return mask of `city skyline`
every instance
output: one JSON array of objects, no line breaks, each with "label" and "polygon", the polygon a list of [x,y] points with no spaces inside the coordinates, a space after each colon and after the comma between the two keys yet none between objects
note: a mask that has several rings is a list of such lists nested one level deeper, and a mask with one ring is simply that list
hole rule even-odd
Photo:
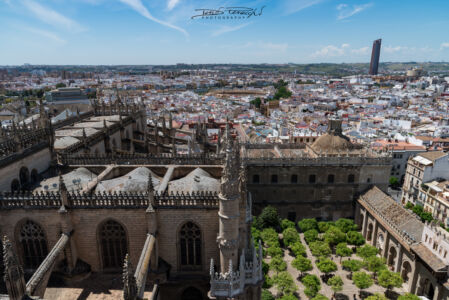
[{"label": "city skyline", "polygon": [[[383,40],[381,62],[396,61],[449,61],[449,40],[443,33],[449,22],[444,14],[449,5],[443,1],[432,1],[428,2],[410,1],[405,5],[388,3],[384,1],[334,1],[316,0],[294,1],[199,1],[169,0],[156,3],[139,0],[81,0],[22,0],[16,1],[0,0],[0,37],[5,42],[0,51],[0,65],[43,64],[70,65],[172,64],[181,63],[318,63],[369,62],[372,41],[379,38]],[[264,11],[261,15],[239,20],[212,20],[190,19],[200,8],[215,9],[233,6],[242,6]]]}]

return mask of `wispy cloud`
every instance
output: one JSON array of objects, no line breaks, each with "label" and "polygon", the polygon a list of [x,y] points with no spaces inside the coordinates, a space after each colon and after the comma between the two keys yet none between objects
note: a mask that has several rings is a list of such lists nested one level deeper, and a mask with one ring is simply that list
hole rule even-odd
[{"label": "wispy cloud", "polygon": [[382,48],[384,49],[383,50],[387,53],[394,53],[402,51],[409,49],[409,47],[403,46],[386,46]]},{"label": "wispy cloud", "polygon": [[346,50],[351,46],[348,44],[342,44],[340,47],[332,45],[325,46],[313,53],[311,56],[315,58],[320,57],[330,57],[341,56],[345,54],[345,50]]},{"label": "wispy cloud", "polygon": [[44,6],[34,1],[30,0],[23,0],[22,2],[27,9],[33,13],[35,17],[44,22],[58,28],[63,27],[68,30],[78,32],[86,30],[84,27],[73,20],[50,8]]},{"label": "wispy cloud", "polygon": [[212,36],[216,37],[221,35],[227,33],[239,30],[252,23],[244,23],[236,26],[226,26],[228,25],[223,26],[216,30],[212,32]]},{"label": "wispy cloud", "polygon": [[351,52],[352,54],[359,55],[364,55],[369,54],[369,49],[370,51],[369,47],[361,47],[363,48],[356,49],[352,49]]},{"label": "wispy cloud", "polygon": [[340,4],[336,7],[339,12],[337,18],[337,20],[341,20],[346,19],[355,15],[373,6],[373,3],[365,3],[367,4],[349,6],[346,4]]},{"label": "wispy cloud", "polygon": [[23,29],[31,33],[36,34],[40,36],[59,43],[63,44],[67,43],[65,42],[67,41],[61,38],[56,34],[50,31],[39,29],[38,28],[24,27]]},{"label": "wispy cloud", "polygon": [[167,0],[167,8],[168,10],[172,10],[180,1],[181,0]]},{"label": "wispy cloud", "polygon": [[449,42],[445,42],[441,44],[440,49],[442,49],[449,48]]},{"label": "wispy cloud", "polygon": [[187,31],[182,28],[162,20],[160,20],[154,17],[143,4],[141,0],[118,0],[121,2],[127,5],[140,14],[144,17],[150,20],[160,24],[167,27],[177,30],[181,32],[186,36],[188,36],[188,35]]},{"label": "wispy cloud", "polygon": [[307,8],[325,1],[326,0],[287,0],[284,2],[285,12],[287,14],[292,14]]}]

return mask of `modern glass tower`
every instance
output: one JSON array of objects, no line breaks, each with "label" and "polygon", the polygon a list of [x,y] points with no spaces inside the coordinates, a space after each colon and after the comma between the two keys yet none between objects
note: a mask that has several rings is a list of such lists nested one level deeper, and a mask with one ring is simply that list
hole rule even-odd
[{"label": "modern glass tower", "polygon": [[373,43],[371,59],[369,71],[370,76],[371,75],[377,75],[378,73],[379,60],[380,56],[381,43],[381,39],[378,39],[373,42]]}]

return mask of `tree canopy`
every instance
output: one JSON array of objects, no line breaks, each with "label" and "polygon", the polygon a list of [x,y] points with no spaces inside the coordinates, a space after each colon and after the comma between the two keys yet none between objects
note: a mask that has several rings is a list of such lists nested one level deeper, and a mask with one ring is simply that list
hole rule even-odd
[{"label": "tree canopy", "polygon": [[308,297],[315,297],[320,289],[321,289],[320,279],[315,275],[309,275],[311,274],[304,276],[301,280],[301,281],[305,287],[304,292]]},{"label": "tree canopy", "polygon": [[277,209],[272,206],[268,206],[263,209],[263,210],[258,219],[262,228],[266,228],[271,227],[276,228],[280,225],[279,222],[279,218],[278,214]]},{"label": "tree canopy", "polygon": [[325,222],[326,221],[322,221],[318,222],[318,229],[320,233],[323,233],[325,232],[330,228],[328,227],[335,226],[335,223],[331,221]]},{"label": "tree canopy", "polygon": [[352,277],[352,279],[355,285],[361,290],[366,289],[373,285],[373,280],[370,275],[365,272],[361,271],[357,272],[355,272]]},{"label": "tree canopy", "polygon": [[282,232],[284,245],[287,246],[289,246],[297,242],[300,242],[300,237],[298,233],[295,228],[294,228],[288,227],[290,228],[287,228]]},{"label": "tree canopy", "polygon": [[336,245],[339,243],[344,242],[346,241],[346,237],[345,233],[338,228],[334,226],[332,226],[324,233],[323,237],[326,242],[331,245]]},{"label": "tree canopy", "polygon": [[316,241],[311,243],[310,243],[309,247],[313,255],[317,257],[322,257],[322,256],[326,257],[330,255],[332,253],[331,249],[327,243],[322,241]]},{"label": "tree canopy", "polygon": [[342,262],[343,269],[344,268],[352,272],[356,272],[360,270],[363,266],[365,264],[361,261],[359,260],[346,260]]},{"label": "tree canopy", "polygon": [[321,294],[317,294],[316,296],[311,299],[312,300],[328,300],[330,299],[325,296]]},{"label": "tree canopy", "polygon": [[336,247],[336,254],[341,257],[348,257],[352,255],[353,253],[352,249],[348,247],[346,243],[339,243]]},{"label": "tree canopy", "polygon": [[342,232],[347,233],[347,232],[357,230],[357,225],[353,223],[355,222],[353,220],[345,218],[341,218],[335,222],[335,226],[341,230]]},{"label": "tree canopy", "polygon": [[312,229],[318,230],[318,224],[316,220],[317,219],[311,218],[305,218],[307,219],[303,219],[297,223],[302,232],[305,232]]},{"label": "tree canopy", "polygon": [[405,293],[407,294],[401,295],[399,296],[397,300],[420,300],[420,298],[419,297],[415,295],[410,293]]},{"label": "tree canopy", "polygon": [[343,287],[343,283],[344,285],[342,278],[339,276],[334,276],[330,278],[329,279],[327,283],[331,288],[334,292],[335,293],[341,291],[342,291]]},{"label": "tree canopy", "polygon": [[337,270],[337,266],[336,263],[331,260],[327,258],[323,258],[325,259],[322,259],[316,264],[319,270],[324,273],[329,273],[333,272]]},{"label": "tree canopy", "polygon": [[261,298],[261,300],[275,300],[275,298],[271,293],[270,291],[266,289],[262,289]]},{"label": "tree canopy", "polygon": [[297,257],[302,256],[306,256],[306,248],[301,242],[297,242],[291,245],[290,246],[291,251],[292,251],[296,258]]},{"label": "tree canopy", "polygon": [[274,284],[279,292],[283,295],[292,294],[297,290],[297,287],[292,277],[288,272],[284,271],[279,273],[273,278],[273,280]]},{"label": "tree canopy", "polygon": [[296,258],[291,262],[292,266],[302,273],[305,272],[309,271],[313,269],[312,262],[308,259],[302,256],[299,256]]},{"label": "tree canopy", "polygon": [[354,231],[349,231],[347,234],[346,240],[348,244],[359,246],[364,244],[365,242],[365,240],[363,236],[360,232]]},{"label": "tree canopy", "polygon": [[388,269],[383,269],[385,270],[380,271],[378,278],[378,283],[383,287],[389,290],[395,287],[399,288],[400,287],[402,286],[403,281],[401,275],[398,273],[389,271]]},{"label": "tree canopy", "polygon": [[387,267],[385,263],[385,258],[376,256],[371,256],[367,258],[366,257],[365,262],[366,266],[368,270],[377,274],[378,273],[381,271],[386,269]]},{"label": "tree canopy", "polygon": [[281,222],[281,229],[284,230],[287,228],[295,228],[295,222],[293,222],[287,219],[282,219]]},{"label": "tree canopy", "polygon": [[377,255],[379,251],[376,247],[367,244],[363,246],[356,249],[358,250],[356,251],[358,256],[364,259],[367,259],[368,257]]},{"label": "tree canopy", "polygon": [[364,299],[367,300],[390,300],[387,297],[379,293],[377,293],[375,294],[370,296]]},{"label": "tree canopy", "polygon": [[281,272],[286,270],[287,269],[287,265],[286,263],[281,256],[275,256],[270,260],[269,265],[270,269],[276,272]]},{"label": "tree canopy", "polygon": [[315,229],[311,229],[304,232],[304,237],[305,241],[309,244],[312,242],[316,241],[318,238],[318,231]]}]

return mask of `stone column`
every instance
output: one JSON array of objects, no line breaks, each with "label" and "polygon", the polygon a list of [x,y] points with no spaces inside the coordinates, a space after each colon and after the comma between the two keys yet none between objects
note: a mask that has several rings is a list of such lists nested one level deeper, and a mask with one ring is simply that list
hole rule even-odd
[{"label": "stone column", "polygon": [[368,212],[365,208],[365,213],[363,218],[362,233],[365,238],[366,238],[366,232],[368,225]]},{"label": "stone column", "polygon": [[416,269],[417,269],[417,266],[415,264],[415,270],[413,274],[413,277],[412,286],[410,290],[410,292],[416,295],[418,295],[422,292],[421,289],[421,283],[422,277]]},{"label": "stone column", "polygon": [[373,240],[373,244],[376,248],[377,247],[377,243],[378,237],[377,239],[378,231],[378,224],[377,219],[374,223],[373,233],[372,242]]},{"label": "stone column", "polygon": [[435,288],[435,291],[433,300],[440,300],[444,298],[442,298],[443,294],[443,288],[441,284],[437,284]]},{"label": "stone column", "polygon": [[388,259],[388,254],[389,244],[390,236],[388,232],[386,230],[385,233],[385,240],[384,247],[382,255],[383,257]]},{"label": "stone column", "polygon": [[400,243],[398,246],[398,252],[397,259],[394,270],[396,272],[401,272],[402,261],[403,251],[402,246]]}]

